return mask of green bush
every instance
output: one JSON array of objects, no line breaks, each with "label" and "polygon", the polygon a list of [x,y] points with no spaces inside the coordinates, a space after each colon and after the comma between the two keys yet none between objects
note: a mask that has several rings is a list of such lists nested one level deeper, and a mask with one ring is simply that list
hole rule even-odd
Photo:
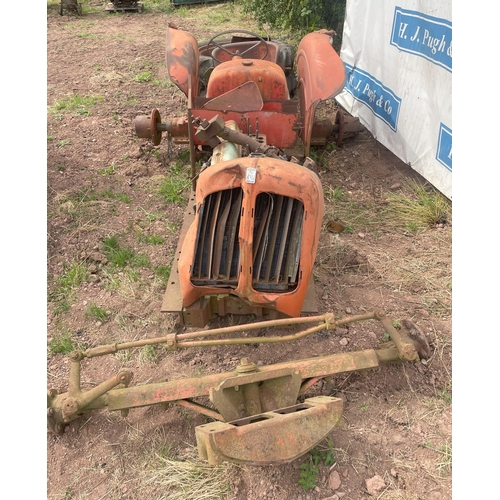
[{"label": "green bush", "polygon": [[333,29],[341,39],[342,35],[346,4],[346,0],[274,0],[272,3],[267,0],[240,0],[244,11],[254,16],[260,25],[267,24],[275,28],[282,29],[297,33],[304,34],[320,29]]}]

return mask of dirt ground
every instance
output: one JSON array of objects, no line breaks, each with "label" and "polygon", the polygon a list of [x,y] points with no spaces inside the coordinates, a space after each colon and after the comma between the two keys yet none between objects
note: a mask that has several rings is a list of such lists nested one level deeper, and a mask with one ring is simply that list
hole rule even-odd
[{"label": "dirt ground", "polygon": [[[165,486],[161,462],[166,450],[179,461],[196,460],[194,427],[208,421],[206,417],[174,404],[166,410],[154,407],[131,410],[127,418],[101,409],[70,423],[63,435],[47,434],[47,496],[51,499],[158,499],[162,498],[295,499],[389,499],[428,500],[451,499],[452,364],[451,285],[451,215],[439,225],[415,231],[370,223],[351,223],[353,230],[336,234],[329,231],[327,221],[335,219],[334,190],[340,190],[357,207],[383,206],[388,194],[404,190],[408,179],[424,181],[365,131],[339,148],[316,149],[321,181],[328,201],[314,276],[316,297],[320,313],[353,314],[381,307],[395,320],[412,319],[428,337],[432,356],[415,364],[382,365],[373,371],[338,376],[311,389],[311,394],[336,395],[344,400],[343,425],[328,436],[337,463],[328,466],[320,464],[316,487],[305,491],[300,484],[301,464],[309,460],[309,454],[289,464],[269,467],[232,466],[220,469],[230,487],[226,494],[206,496]],[[169,153],[165,140],[156,148],[134,135],[132,119],[157,107],[163,119],[186,114],[185,96],[169,83],[165,67],[165,34],[168,20],[188,30],[200,41],[231,26],[235,17],[226,4],[210,6],[170,13],[153,12],[108,15],[95,6],[81,17],[59,16],[54,7],[47,10],[47,159],[48,242],[47,388],[66,392],[70,365],[66,353],[53,351],[57,340],[67,336],[75,346],[93,347],[114,342],[152,338],[181,329],[173,317],[159,313],[166,282],[163,270],[172,263],[188,194],[178,203],[166,203],[158,189],[174,169],[189,171],[185,148],[176,147]],[[133,385],[232,370],[245,355],[259,365],[374,347],[380,343],[383,333],[369,321],[272,348],[245,346],[182,350],[174,353],[158,348],[88,360],[83,363],[82,380],[85,388],[91,388],[124,367],[134,371]],[[103,250],[103,239],[112,237],[144,259],[142,265],[112,271]],[[63,281],[77,264],[87,269],[86,279],[60,301]],[[199,20],[203,9],[220,22],[211,28]],[[229,318],[211,323],[210,328],[241,320]],[[88,98],[71,108],[75,96]],[[246,30],[253,25],[251,19],[244,19]]]}]

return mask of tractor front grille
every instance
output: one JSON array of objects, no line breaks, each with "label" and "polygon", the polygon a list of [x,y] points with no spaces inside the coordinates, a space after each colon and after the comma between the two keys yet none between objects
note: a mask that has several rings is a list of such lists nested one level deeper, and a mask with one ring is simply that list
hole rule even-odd
[{"label": "tractor front grille", "polygon": [[262,193],[257,196],[253,237],[253,289],[261,291],[291,291],[296,287],[299,268],[299,260],[301,247],[302,225],[304,210],[302,202],[293,198],[269,193]]},{"label": "tractor front grille", "polygon": [[[260,193],[256,198],[255,208],[253,212],[252,285],[255,290],[265,292],[286,292],[296,288],[300,271],[300,257],[304,208],[302,202],[296,199],[272,193]],[[197,244],[191,275],[191,282],[197,286],[215,286],[236,288],[240,270],[240,257],[239,236],[243,193],[240,187],[213,193],[207,196],[200,208]]]},{"label": "tractor front grille", "polygon": [[239,231],[242,199],[243,194],[241,188],[236,188],[213,193],[207,196],[203,205],[201,205],[197,241],[197,245],[191,279],[194,284],[200,286],[210,285],[235,287],[238,281],[240,252],[238,235]]}]

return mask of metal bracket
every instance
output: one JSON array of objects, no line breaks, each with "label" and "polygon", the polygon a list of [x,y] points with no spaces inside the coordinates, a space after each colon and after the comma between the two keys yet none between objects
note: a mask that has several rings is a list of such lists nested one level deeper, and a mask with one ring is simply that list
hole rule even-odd
[{"label": "metal bracket", "polygon": [[323,440],[341,420],[344,402],[340,399],[327,396],[320,396],[307,399],[303,403],[237,420],[228,423],[216,422],[202,425],[195,428],[199,456],[211,465],[216,465],[226,461],[256,465],[269,465],[289,462],[301,456]]},{"label": "metal bracket", "polygon": [[216,387],[210,389],[210,399],[225,420],[229,421],[292,405],[297,401],[299,394],[302,379],[300,373],[289,368],[263,372],[256,372],[239,375],[235,377],[228,378]]}]

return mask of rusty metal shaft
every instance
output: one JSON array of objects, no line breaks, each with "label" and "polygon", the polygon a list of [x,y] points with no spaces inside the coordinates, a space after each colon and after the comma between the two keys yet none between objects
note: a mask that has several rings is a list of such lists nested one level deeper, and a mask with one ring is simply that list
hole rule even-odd
[{"label": "rusty metal shaft", "polygon": [[[197,347],[201,345],[230,345],[260,343],[290,342],[324,329],[330,330],[354,322],[372,319],[376,319],[377,311],[365,314],[352,316],[337,320],[332,313],[309,317],[289,318],[265,321],[210,330],[206,330],[182,334],[170,334],[166,336],[129,342],[110,344],[88,349],[80,355],[89,358],[115,353],[121,350],[160,344],[166,344],[168,350],[173,350],[180,348]],[[312,324],[319,323],[316,327],[292,335],[284,336],[247,338],[207,341],[200,344],[193,342],[181,342],[187,340],[228,334],[239,333],[268,328]]]}]

